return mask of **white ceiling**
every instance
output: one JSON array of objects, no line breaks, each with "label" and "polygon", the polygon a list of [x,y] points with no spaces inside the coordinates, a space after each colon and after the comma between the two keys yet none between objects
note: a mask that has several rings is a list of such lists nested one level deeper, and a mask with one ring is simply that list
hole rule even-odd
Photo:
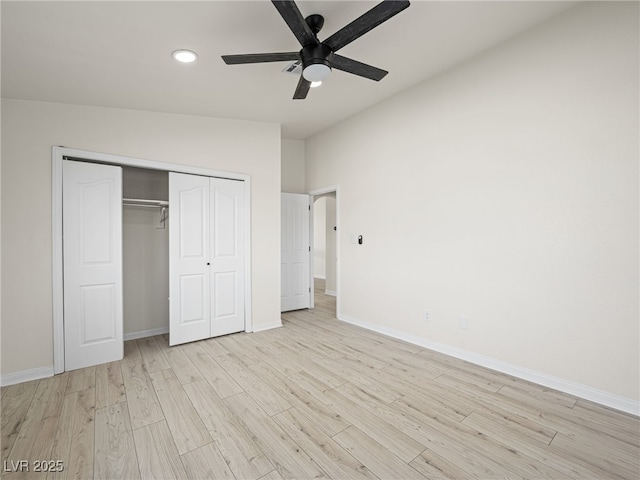
[{"label": "white ceiling", "polygon": [[[283,138],[305,138],[334,124],[532,27],[572,6],[573,2],[529,1],[413,1],[409,8],[341,50],[340,54],[388,70],[390,74],[379,83],[337,71],[319,88],[311,90],[306,100],[291,100],[298,78],[281,72],[288,63],[278,63],[226,66],[219,56],[225,54],[295,51],[300,48],[295,38],[271,3],[266,1],[153,1],[59,2],[1,1],[2,37],[2,97],[137,109],[281,123]],[[376,1],[330,1],[298,0],[303,17],[316,12],[325,16],[325,26],[318,36],[322,40],[374,6]],[[177,48],[192,49],[199,54],[198,62],[188,65],[178,64],[169,55]]]}]

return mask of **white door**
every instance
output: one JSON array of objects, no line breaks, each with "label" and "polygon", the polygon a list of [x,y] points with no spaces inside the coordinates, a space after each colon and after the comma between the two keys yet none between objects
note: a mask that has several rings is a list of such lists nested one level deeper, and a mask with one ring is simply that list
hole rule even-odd
[{"label": "white door", "polygon": [[211,336],[218,336],[241,331],[245,329],[244,294],[244,182],[217,178],[210,178],[211,239],[210,244],[211,297]]},{"label": "white door", "polygon": [[309,236],[310,196],[302,194],[281,193],[281,312],[306,308],[310,308],[310,241]]},{"label": "white door", "polygon": [[245,330],[244,290],[244,183],[240,181],[174,173],[169,173],[170,257],[170,346]]},{"label": "white door", "polygon": [[63,291],[65,347],[65,371],[123,359],[122,250],[122,169],[119,167],[64,160],[63,165],[63,224],[64,286]]},{"label": "white door", "polygon": [[170,309],[170,345],[175,345],[210,337],[210,315],[209,222],[210,217],[209,178],[201,176],[169,172],[169,231]]}]

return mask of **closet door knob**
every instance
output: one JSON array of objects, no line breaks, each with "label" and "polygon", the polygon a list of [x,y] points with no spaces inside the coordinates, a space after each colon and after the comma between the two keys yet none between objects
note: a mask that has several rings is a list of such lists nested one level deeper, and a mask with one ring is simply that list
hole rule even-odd
[{"label": "closet door knob", "polygon": [[207,262],[208,267],[210,264],[210,262]]}]

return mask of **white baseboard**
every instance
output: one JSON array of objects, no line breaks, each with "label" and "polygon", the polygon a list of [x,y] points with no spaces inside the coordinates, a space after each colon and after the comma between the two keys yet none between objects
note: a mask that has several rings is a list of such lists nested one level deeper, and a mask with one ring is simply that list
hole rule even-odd
[{"label": "white baseboard", "polygon": [[280,320],[280,322],[269,324],[264,325],[260,325],[256,327],[253,328],[252,332],[255,333],[272,329],[282,327],[282,323]]},{"label": "white baseboard", "polygon": [[540,372],[532,370],[462,349],[435,342],[390,328],[374,324],[343,314],[339,314],[338,319],[345,322],[400,340],[460,359],[503,373],[566,393],[609,407],[638,416],[640,416],[640,402],[591,387],[569,381]]},{"label": "white baseboard", "polygon": [[326,280],[326,277],[325,276],[315,275],[314,274],[314,279]]},{"label": "white baseboard", "polygon": [[48,367],[43,367],[7,374],[2,374],[0,377],[0,386],[7,386],[25,382],[50,377],[54,375],[54,369],[52,365]]},{"label": "white baseboard", "polygon": [[127,333],[124,334],[124,341],[126,341],[153,336],[169,333],[169,327],[164,327],[142,331]]},{"label": "white baseboard", "polygon": [[335,291],[331,290],[325,290],[325,295],[336,297],[337,295]]}]

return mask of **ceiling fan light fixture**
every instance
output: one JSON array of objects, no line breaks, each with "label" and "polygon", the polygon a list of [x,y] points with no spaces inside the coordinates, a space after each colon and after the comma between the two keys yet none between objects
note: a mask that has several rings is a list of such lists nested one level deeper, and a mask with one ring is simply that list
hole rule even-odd
[{"label": "ceiling fan light fixture", "polygon": [[[334,33],[321,43],[317,36],[324,24],[324,17],[316,13],[304,18],[294,0],[272,0],[272,3],[298,41],[302,49],[298,51],[229,55],[223,55],[222,58],[227,65],[291,61],[302,64],[302,72],[293,96],[294,100],[305,99],[311,87],[316,87],[331,74],[332,68],[372,80],[379,81],[389,72],[337,54],[336,52],[410,6],[410,0],[384,0],[353,21]],[[291,68],[287,66],[286,71],[291,72]]]},{"label": "ceiling fan light fixture", "polygon": [[323,63],[314,63],[305,67],[303,71],[303,76],[307,81],[312,82],[321,82],[329,76],[331,72],[331,68],[327,65]]},{"label": "ceiling fan light fixture", "polygon": [[322,81],[315,81],[310,83],[310,88],[314,88],[318,87],[322,85]]},{"label": "ceiling fan light fixture", "polygon": [[196,53],[192,51],[184,49],[179,49],[172,52],[172,58],[180,62],[185,63],[191,63],[195,61],[198,57]]}]

